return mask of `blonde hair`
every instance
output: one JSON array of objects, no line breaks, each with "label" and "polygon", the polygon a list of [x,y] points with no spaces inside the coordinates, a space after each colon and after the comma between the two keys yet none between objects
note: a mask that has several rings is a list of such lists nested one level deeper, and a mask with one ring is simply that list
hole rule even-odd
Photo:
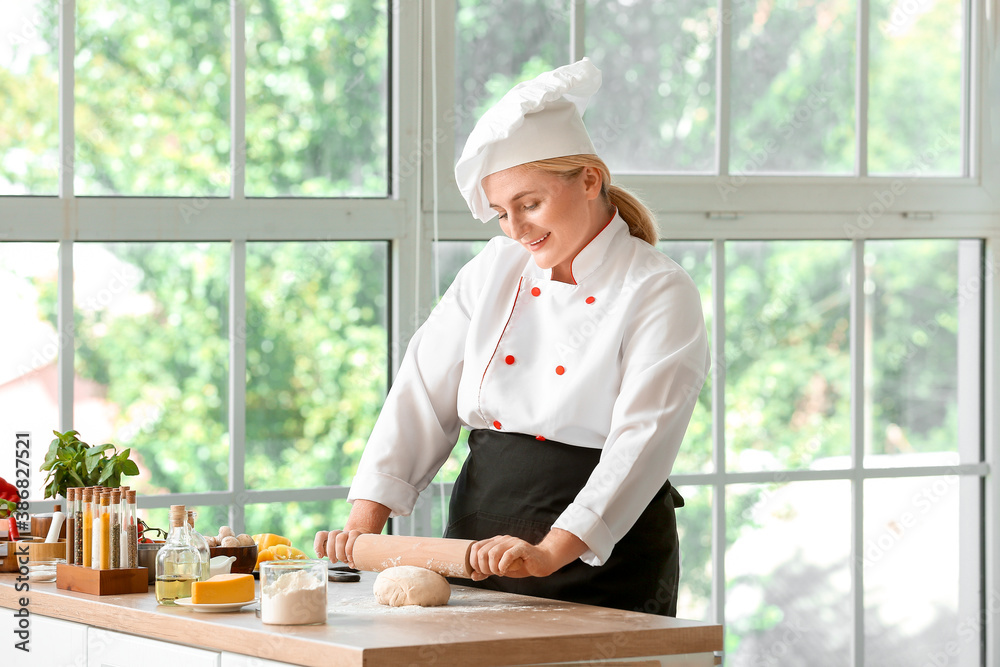
[{"label": "blonde hair", "polygon": [[608,167],[598,156],[589,154],[579,154],[536,161],[522,165],[528,168],[537,169],[570,180],[577,178],[585,167],[595,167],[602,176],[601,196],[609,209],[614,206],[627,224],[631,235],[641,239],[652,245],[659,241],[659,230],[652,212],[634,195],[619,186],[611,185],[611,176]]}]

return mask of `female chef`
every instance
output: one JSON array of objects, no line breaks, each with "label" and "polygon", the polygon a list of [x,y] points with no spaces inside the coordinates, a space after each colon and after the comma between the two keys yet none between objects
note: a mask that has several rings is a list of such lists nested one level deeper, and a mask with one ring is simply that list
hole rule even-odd
[{"label": "female chef", "polygon": [[686,272],[652,246],[659,238],[650,212],[627,192],[610,185],[610,173],[597,155],[581,116],[601,82],[601,73],[586,58],[516,86],[478,121],[455,168],[458,184],[475,217],[485,222],[497,214],[505,237],[497,237],[462,270],[423,326],[415,333],[364,452],[348,498],[353,504],[345,529],[318,532],[316,554],[349,563],[357,534],[381,531],[389,516],[407,515],[452,450],[462,425],[469,429],[469,456],[454,486],[445,537],[477,540],[472,550],[475,585],[517,593],[674,616],[680,563],[674,509],[684,503],[667,479],[710,365],[700,294]]}]

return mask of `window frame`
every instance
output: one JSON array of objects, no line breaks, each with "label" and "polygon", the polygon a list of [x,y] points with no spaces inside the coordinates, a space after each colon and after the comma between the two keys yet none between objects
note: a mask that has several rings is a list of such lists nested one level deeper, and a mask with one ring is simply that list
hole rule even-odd
[{"label": "window frame", "polygon": [[[453,143],[444,114],[454,105],[455,0],[391,0],[390,5],[390,196],[382,199],[245,198],[240,146],[245,146],[243,114],[245,92],[244,7],[241,0],[230,0],[232,113],[230,169],[234,175],[229,198],[76,197],[73,192],[75,0],[60,1],[59,95],[61,168],[58,197],[0,196],[0,241],[59,242],[58,318],[63,350],[73,351],[73,244],[77,241],[231,241],[231,320],[234,329],[245,322],[245,254],[247,241],[374,240],[390,242],[389,359],[394,374],[410,337],[435,303],[434,240],[484,240],[501,233],[495,222],[483,225],[473,220],[453,184]],[[853,271],[859,270],[866,238],[975,238],[985,240],[982,363],[982,461],[946,469],[864,469],[858,431],[852,441],[852,467],[844,471],[782,471],[783,480],[850,479],[853,491],[852,555],[859,553],[864,479],[957,472],[980,481],[981,608],[994,611],[983,619],[986,664],[1000,662],[1000,614],[995,613],[994,600],[1000,600],[1000,481],[990,473],[1000,467],[1000,333],[997,316],[1000,311],[1000,157],[990,154],[989,54],[998,41],[983,0],[965,0],[966,33],[964,138],[968,147],[965,175],[957,178],[925,178],[911,188],[907,176],[868,177],[861,159],[853,176],[748,176],[724,198],[719,186],[741,176],[720,168],[715,175],[622,175],[620,184],[644,194],[671,240],[709,240],[713,245],[713,474],[675,476],[676,483],[713,486],[713,613],[717,622],[724,622],[725,488],[728,483],[772,482],[776,473],[726,473],[724,462],[724,243],[731,240],[852,239]],[[229,505],[231,526],[242,530],[246,504],[346,499],[347,486],[257,491],[245,489],[243,474],[245,447],[245,342],[230,333],[230,485],[227,491],[143,497],[143,508],[164,508],[172,504]],[[730,110],[727,93],[730,25],[723,21],[717,34],[717,164],[727,165]],[[59,355],[60,429],[69,430],[73,423],[73,354]],[[570,32],[567,61],[585,56],[586,1],[569,0]],[[443,502],[452,485],[433,484],[412,519],[396,522],[396,530],[429,531],[428,503]],[[892,208],[862,230],[857,214],[896,181],[906,181]],[[864,664],[864,639],[861,568],[854,568],[854,664]],[[858,0],[858,85],[866,81],[868,0]],[[718,16],[731,15],[732,0],[718,0]],[[851,308],[854,322],[864,302],[854,293]],[[52,500],[32,502],[33,510],[51,510]],[[859,332],[851,330],[853,345],[863,345]],[[862,94],[855,104],[863,112],[868,99]]]}]

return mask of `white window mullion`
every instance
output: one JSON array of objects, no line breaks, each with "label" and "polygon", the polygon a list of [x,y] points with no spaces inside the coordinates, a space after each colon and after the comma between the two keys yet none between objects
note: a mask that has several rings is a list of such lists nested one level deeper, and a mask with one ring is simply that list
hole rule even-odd
[{"label": "white window mullion", "polygon": [[[960,240],[958,244],[957,408],[958,412],[958,453],[961,464],[981,461],[982,395],[982,314],[984,279],[982,260],[982,243],[978,240]],[[981,477],[964,475],[959,477],[958,604],[958,619],[979,618],[981,602],[982,548],[982,520]],[[970,645],[957,655],[957,664],[961,667],[977,667],[982,657],[975,646]]]},{"label": "white window mullion", "polygon": [[576,62],[586,55],[586,5],[585,0],[570,0],[570,41],[569,50],[570,62]]},{"label": "white window mullion", "polygon": [[725,393],[726,371],[725,344],[725,240],[713,240],[711,274],[712,304],[712,356],[713,360],[712,385],[712,454],[715,480],[712,499],[712,605],[714,623],[723,624],[725,620],[725,604],[726,498],[725,423]]},{"label": "white window mullion", "polygon": [[[243,532],[245,525],[246,496],[245,481],[246,435],[246,339],[247,333],[246,310],[246,240],[233,240],[231,247],[230,280],[230,320],[229,427],[230,440],[229,463],[229,490],[232,494],[232,501],[229,507],[229,523],[237,533]],[[245,133],[246,98],[245,91],[246,56],[245,51],[245,30],[246,10],[243,0],[231,0],[230,7],[231,35],[231,93],[230,116],[231,148],[230,155],[231,199],[243,200],[245,196],[245,175],[247,152]]]},{"label": "white window mullion", "polygon": [[[389,306],[389,377],[391,382],[399,368],[410,338],[422,321],[421,314],[429,310],[436,286],[430,285],[436,270],[432,265],[434,259],[430,244],[425,238],[425,228],[433,235],[434,221],[424,221],[423,207],[438,208],[440,173],[436,172],[423,183],[427,170],[442,168],[420,147],[427,147],[435,154],[451,155],[452,142],[447,138],[454,128],[449,124],[444,124],[446,138],[440,142],[431,125],[441,126],[440,118],[425,126],[425,121],[439,112],[438,105],[453,105],[450,82],[454,80],[454,33],[447,23],[455,24],[454,3],[442,2],[431,7],[429,3],[390,3],[393,51],[391,69],[393,86],[391,155],[392,193],[406,203],[406,222],[395,235],[390,247]],[[432,483],[419,498],[410,516],[389,519],[389,532],[396,534],[423,535],[415,526],[425,513],[423,495],[434,493]],[[425,96],[423,92],[443,81],[449,82],[444,89]],[[433,57],[436,61],[434,71],[423,65]],[[445,46],[437,48],[435,37]],[[428,48],[436,50],[431,54],[426,53]]]},{"label": "white window mullion", "polygon": [[[424,65],[428,58],[426,50],[437,48],[429,39],[431,12],[427,3],[390,3],[393,13],[391,38],[395,47],[391,70],[394,87],[392,110],[393,135],[390,159],[394,193],[405,204],[403,222],[392,236],[390,290],[390,378],[395,376],[410,338],[422,321],[421,314],[429,312],[435,287],[431,285],[432,252],[424,237],[423,205],[438,196],[431,178],[426,179],[426,189],[422,189],[427,171],[427,155],[423,147],[449,155],[453,144],[445,140],[437,144],[424,121],[435,111],[428,107],[430,96],[421,94],[431,86],[430,72]],[[441,46],[437,64],[445,71],[437,73],[440,81],[454,82],[454,46]],[[440,3],[435,12],[437,20],[454,22],[454,3]],[[435,33],[443,44],[454,44],[454,32],[441,23]],[[438,93],[438,103],[451,106],[454,97]],[[444,124],[445,134],[453,131],[453,126]]]},{"label": "white window mullion", "polygon": [[729,175],[731,124],[731,93],[730,89],[731,79],[732,9],[732,0],[718,0],[718,29],[716,42],[717,54],[716,81],[716,133],[717,137],[716,156],[717,162],[716,167],[718,176]]},{"label": "white window mullion", "polygon": [[960,240],[958,244],[957,343],[957,397],[958,419],[958,453],[961,464],[981,461],[981,432],[982,416],[981,403],[982,369],[981,347],[982,315],[981,310],[985,276],[982,264],[982,242],[978,240]]},{"label": "white window mullion", "polygon": [[[853,480],[854,474],[850,468],[800,468],[779,470],[763,470],[748,472],[738,472],[730,471],[725,473],[725,481],[727,485],[741,484],[766,485],[780,483],[827,481],[834,480]],[[964,476],[986,476],[991,468],[984,463],[969,463],[958,465],[929,465],[871,468],[864,470],[864,480],[930,477],[953,475]],[[717,473],[683,473],[670,475],[670,482],[676,486],[687,485],[709,485],[717,483]],[[776,479],[776,475],[780,475],[780,479]]]},{"label": "white window mullion", "polygon": [[[958,549],[957,596],[957,619],[981,619],[983,585],[982,536],[983,527],[982,492],[983,476],[958,476],[958,543],[954,546]],[[980,637],[968,640],[960,632],[959,636],[963,641],[955,662],[956,667],[977,667],[982,664],[983,654],[978,644]],[[993,599],[994,617],[1000,603],[1000,599]],[[986,628],[981,631],[985,639]]]},{"label": "white window mullion", "polygon": [[75,206],[66,205],[66,201],[74,198],[75,135],[74,131],[75,77],[74,64],[75,42],[75,0],[66,0],[59,4],[58,24],[59,28],[59,81],[58,85],[60,170],[58,185],[64,219],[62,223],[64,234],[70,231],[70,237],[63,236],[59,243],[58,256],[59,264],[57,294],[57,325],[59,333],[58,372],[57,390],[59,410],[58,421],[63,432],[73,429],[74,383],[73,255],[72,230],[75,226]]},{"label": "white window mullion", "polygon": [[245,195],[245,174],[247,154],[247,146],[245,134],[246,97],[245,92],[246,57],[245,46],[245,23],[246,13],[244,0],[231,0],[231,101],[230,108],[231,142],[230,169],[231,181],[230,196],[234,199],[243,199]]},{"label": "white window mullion", "polygon": [[997,415],[1000,402],[1000,329],[998,325],[1000,310],[1000,279],[997,274],[1000,267],[1000,235],[987,239],[984,272],[985,294],[985,344],[984,348],[985,394],[985,460],[993,474],[985,476],[985,538],[986,546],[985,615],[976,617],[985,621],[984,631],[986,642],[986,660],[984,664],[991,665],[1000,664],[1000,483],[997,473],[1000,468],[1000,419]]},{"label": "white window mullion", "polygon": [[980,40],[976,29],[976,25],[982,25],[982,17],[978,16],[980,3],[969,1],[962,2],[962,24],[963,28],[962,51],[962,98],[960,139],[962,148],[961,163],[964,177],[978,177],[982,171],[978,164],[981,152],[975,140],[982,135],[979,125],[979,106],[980,102],[979,91],[986,88],[988,84],[974,85],[982,69],[974,54],[985,51],[979,47]]},{"label": "white window mullion", "polygon": [[858,9],[856,33],[856,175],[860,177],[868,176],[868,117],[869,95],[869,43],[870,9],[869,0],[858,0]]},{"label": "white window mullion", "polygon": [[74,197],[75,135],[74,131],[75,79],[74,61],[75,45],[75,0],[65,0],[59,3],[59,82],[58,86],[60,163],[59,180],[59,198],[69,199]]},{"label": "white window mullion", "polygon": [[63,240],[59,242],[58,255],[57,300],[57,326],[59,333],[58,359],[57,364],[58,421],[62,432],[73,429],[74,401],[74,362],[75,346],[73,290],[73,240]]},{"label": "white window mullion", "polygon": [[865,633],[864,602],[863,553],[864,480],[863,471],[866,444],[865,385],[867,381],[865,363],[865,289],[864,240],[855,240],[852,244],[850,279],[850,392],[851,474],[852,492],[851,513],[851,573],[852,577],[851,594],[853,626],[851,640],[852,666],[859,667],[863,666],[865,657],[864,639]]},{"label": "white window mullion", "polygon": [[[430,40],[432,47],[429,53],[431,80],[430,90],[431,106],[430,122],[431,128],[431,136],[435,139],[431,153],[430,173],[433,196],[431,203],[432,237],[433,244],[432,253],[432,291],[436,301],[440,299],[440,254],[439,236],[440,183],[440,144],[437,140],[439,129],[439,118],[441,114],[439,107],[439,95],[441,84],[439,80],[437,38],[438,17],[435,10],[437,4],[432,1],[429,6],[430,16]],[[448,14],[449,22],[454,22],[453,14]]]},{"label": "white window mullion", "polygon": [[229,373],[229,432],[230,436],[229,469],[229,489],[234,498],[229,511],[229,524],[237,534],[244,531],[246,494],[245,486],[246,414],[246,338],[248,333],[246,317],[246,240],[234,240],[231,247],[229,329],[230,366]]}]

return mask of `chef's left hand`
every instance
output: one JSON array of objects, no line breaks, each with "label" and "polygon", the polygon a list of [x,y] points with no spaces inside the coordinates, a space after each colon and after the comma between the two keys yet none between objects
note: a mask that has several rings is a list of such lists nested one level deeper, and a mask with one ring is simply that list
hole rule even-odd
[{"label": "chef's left hand", "polygon": [[521,578],[530,576],[543,577],[551,574],[586,552],[587,545],[574,535],[560,529],[553,529],[537,546],[512,536],[504,535],[475,542],[470,550],[470,563],[474,571],[472,577],[473,581],[479,581],[493,575]]}]

